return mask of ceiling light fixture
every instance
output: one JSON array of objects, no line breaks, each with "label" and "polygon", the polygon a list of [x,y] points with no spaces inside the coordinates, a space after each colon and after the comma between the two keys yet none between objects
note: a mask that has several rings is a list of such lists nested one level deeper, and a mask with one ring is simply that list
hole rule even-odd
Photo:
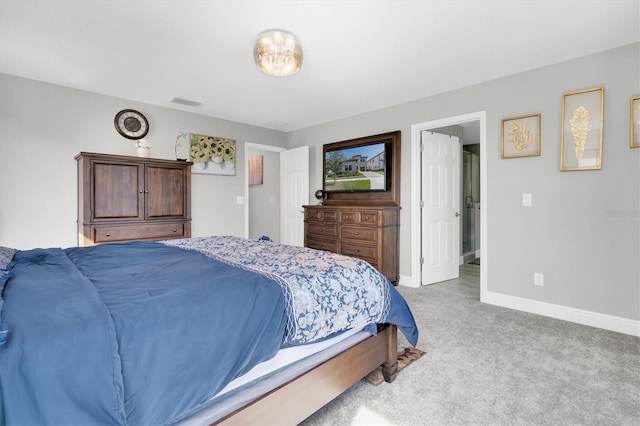
[{"label": "ceiling light fixture", "polygon": [[256,42],[254,50],[254,57],[257,67],[263,72],[269,75],[276,76],[289,76],[298,72],[302,64],[302,50],[299,41],[295,35],[289,32],[281,30],[272,30],[261,33]]}]

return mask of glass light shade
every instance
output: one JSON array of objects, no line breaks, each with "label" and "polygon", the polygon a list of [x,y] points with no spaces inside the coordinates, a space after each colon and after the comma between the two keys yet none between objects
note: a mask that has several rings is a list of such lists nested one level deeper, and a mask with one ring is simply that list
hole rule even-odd
[{"label": "glass light shade", "polygon": [[294,74],[299,71],[302,63],[302,50],[299,42],[297,38],[294,34],[280,30],[274,30],[261,33],[256,42],[254,50],[254,57],[257,67],[264,73],[274,76],[289,76]]}]

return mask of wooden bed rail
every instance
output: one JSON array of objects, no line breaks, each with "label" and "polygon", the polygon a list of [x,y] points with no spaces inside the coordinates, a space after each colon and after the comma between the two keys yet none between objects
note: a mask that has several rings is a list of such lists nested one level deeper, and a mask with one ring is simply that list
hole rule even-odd
[{"label": "wooden bed rail", "polygon": [[296,425],[308,417],[378,367],[382,366],[383,376],[388,383],[394,381],[398,373],[397,360],[397,328],[393,325],[386,324],[379,327],[378,336],[372,336],[259,398],[246,406],[225,417],[214,424],[233,425],[252,425],[263,424]]}]

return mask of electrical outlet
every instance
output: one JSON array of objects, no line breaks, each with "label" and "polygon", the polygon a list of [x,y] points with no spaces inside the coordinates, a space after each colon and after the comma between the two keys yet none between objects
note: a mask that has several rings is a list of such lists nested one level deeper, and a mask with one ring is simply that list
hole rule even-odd
[{"label": "electrical outlet", "polygon": [[528,193],[524,193],[523,195],[522,193],[522,200],[523,206],[532,206],[532,194]]},{"label": "electrical outlet", "polygon": [[543,286],[544,284],[544,274],[540,273],[534,273],[534,285],[539,286]]}]

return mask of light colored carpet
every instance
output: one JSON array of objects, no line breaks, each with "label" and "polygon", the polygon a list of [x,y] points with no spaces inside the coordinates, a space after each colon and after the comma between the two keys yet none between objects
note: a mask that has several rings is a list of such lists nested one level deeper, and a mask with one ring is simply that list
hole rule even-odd
[{"label": "light colored carpet", "polygon": [[303,425],[550,425],[640,425],[640,340],[634,337],[480,303],[475,291],[463,283],[456,286],[438,285],[416,289],[399,287],[412,308],[420,329],[419,347],[427,352],[422,358],[400,373],[394,383],[372,386],[362,380],[305,421]]}]

